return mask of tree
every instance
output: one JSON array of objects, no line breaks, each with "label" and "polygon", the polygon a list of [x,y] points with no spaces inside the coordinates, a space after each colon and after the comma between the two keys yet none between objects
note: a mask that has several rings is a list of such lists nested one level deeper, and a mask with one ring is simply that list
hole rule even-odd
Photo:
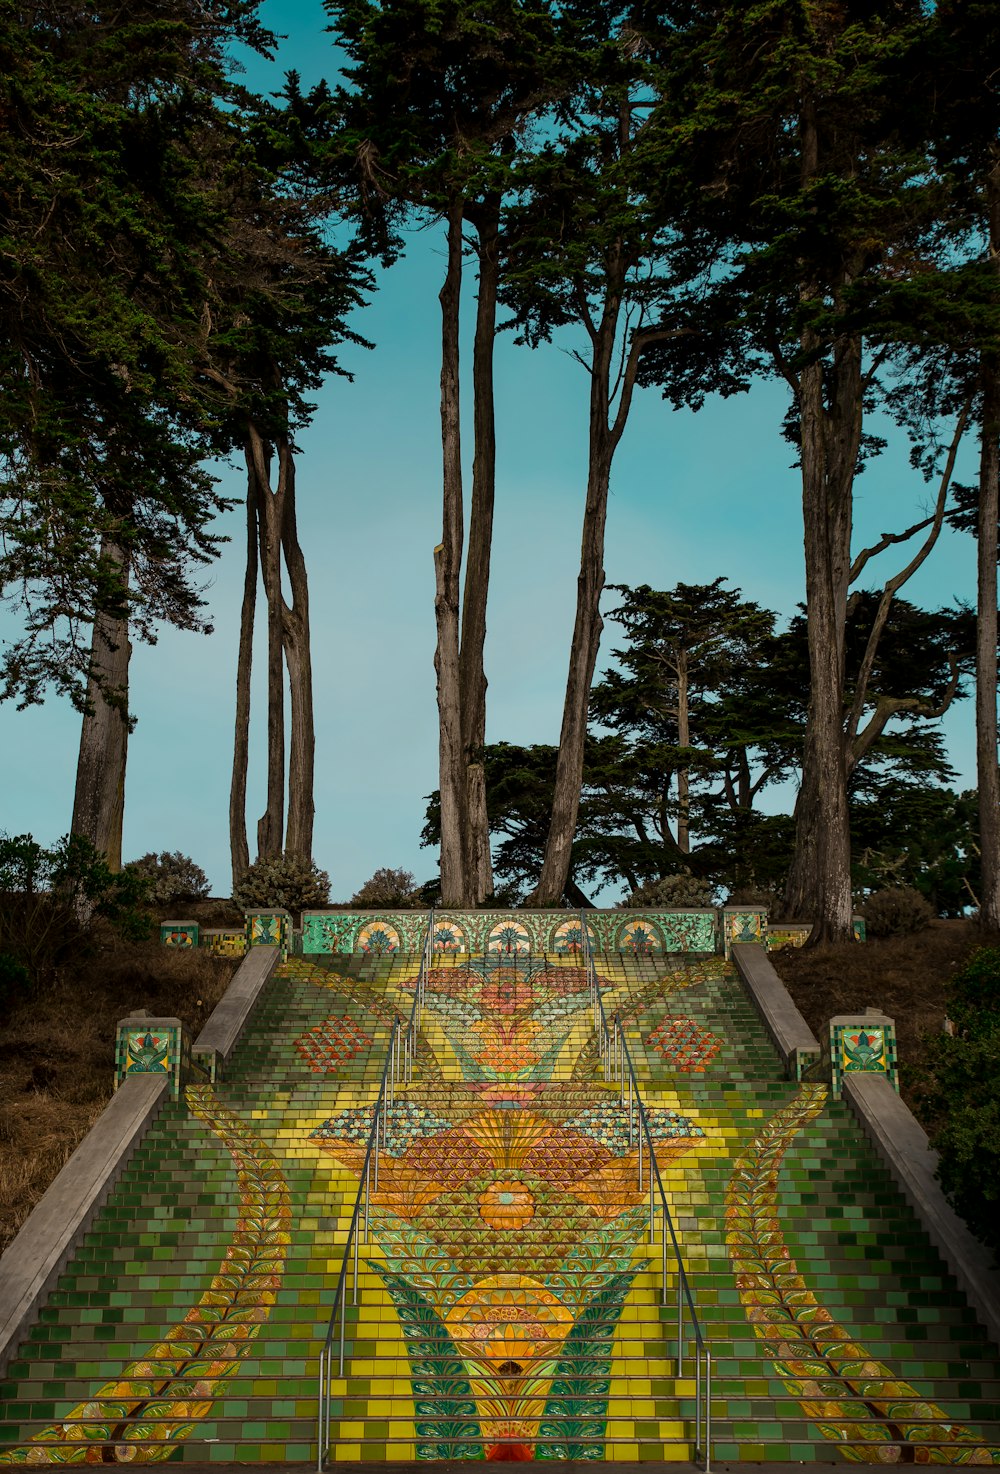
[{"label": "tree", "polygon": [[1000,776],[997,723],[997,574],[1000,467],[1000,355],[996,350],[1000,289],[1000,115],[994,82],[1000,58],[1000,32],[994,7],[977,3],[959,5],[950,0],[934,9],[926,69],[933,65],[938,81],[933,123],[935,161],[952,185],[951,212],[966,229],[971,219],[974,232],[973,269],[962,272],[962,301],[968,310],[958,332],[952,327],[944,340],[965,359],[965,378],[976,388],[979,435],[979,477],[975,495],[965,498],[965,524],[977,536],[977,591],[976,720],[980,858],[980,923],[988,932],[1000,931]]},{"label": "tree", "polygon": [[[929,554],[942,524],[954,459],[967,415],[960,412],[940,456],[940,482],[933,515],[855,555],[851,546],[855,475],[880,444],[865,433],[866,415],[881,389],[880,373],[890,347],[909,331],[900,304],[912,283],[941,263],[932,234],[939,198],[915,101],[915,59],[929,23],[925,7],[903,0],[860,7],[778,2],[764,7],[711,6],[698,9],[681,48],[673,46],[671,77],[688,102],[691,163],[689,198],[699,228],[719,241],[715,311],[736,325],[733,340],[744,374],[762,366],[786,380],[792,395],[786,433],[798,450],[802,487],[810,679],[794,862],[785,895],[788,910],[815,918],[812,943],[851,937],[848,786],[853,765],[884,728],[891,711],[871,690],[871,677],[883,625],[897,591]],[[845,637],[853,583],[879,552],[927,530],[921,550],[886,583],[845,718]]]},{"label": "tree", "polygon": [[925,783],[906,782],[889,773],[866,786],[865,794],[853,796],[851,814],[853,874],[856,891],[871,891],[887,886],[911,886],[927,897],[937,915],[960,916],[979,901],[980,876],[976,794]]},{"label": "tree", "polygon": [[[204,163],[225,203],[226,231],[210,297],[205,301],[197,363],[200,376],[216,391],[219,445],[240,450],[247,466],[247,550],[238,657],[233,772],[230,797],[230,843],[235,886],[250,865],[246,812],[251,673],[258,565],[267,603],[267,799],[257,830],[257,858],[274,858],[288,853],[311,862],[314,809],[314,725],[307,570],[296,526],[296,436],[313,414],[311,395],[327,373],[344,374],[334,350],[345,342],[368,346],[346,323],[372,282],[361,253],[353,246],[338,250],[324,238],[330,200],[315,188],[313,168],[318,122],[330,100],[323,85],[303,96],[293,73],[276,104],[260,102],[226,133],[206,140]],[[285,675],[287,671],[290,714],[286,789]]]},{"label": "tree", "polygon": [[176,0],[168,7],[77,10],[28,5],[5,11],[1,20],[0,173],[5,180],[0,277],[0,372],[4,385],[0,423],[0,589],[23,610],[25,633],[6,650],[2,670],[3,694],[27,703],[40,701],[49,685],[86,707],[88,680],[102,678],[91,659],[88,633],[96,615],[129,613],[133,633],[149,639],[161,617],[192,628],[204,624],[188,565],[209,559],[216,548],[208,523],[222,505],[203,466],[207,431],[203,404],[193,385],[191,345],[204,288],[196,246],[217,226],[210,203],[196,185],[191,143],[221,100],[234,104],[239,94],[228,82],[226,48],[237,39],[264,46],[249,3],[207,11],[187,0]]},{"label": "tree", "polygon": [[[611,586],[624,600],[609,616],[621,623],[628,645],[612,652],[621,669],[610,672],[591,694],[591,712],[616,731],[646,732],[659,741],[674,739],[676,846],[682,857],[691,853],[691,769],[706,775],[717,770],[717,760],[698,733],[701,721],[711,722],[714,709],[736,682],[747,686],[746,676],[756,670],[774,630],[774,614],[740,598],[739,591],[724,588],[725,579],[719,578],[709,585],[678,585],[669,592],[656,592],[646,585],[633,589],[621,585]],[[726,795],[734,807],[748,808],[762,788],[781,773],[781,762],[767,762],[753,775],[747,740],[727,747],[723,779]]]},{"label": "tree", "polygon": [[199,135],[243,94],[229,82],[228,48],[238,39],[263,50],[268,41],[248,4],[212,9],[175,0],[128,11],[30,6],[5,12],[0,24],[3,81],[0,174],[5,180],[0,278],[0,369],[4,386],[0,423],[0,589],[23,615],[24,634],[4,652],[2,695],[37,703],[52,685],[84,713],[72,826],[119,865],[127,740],[130,635],[152,640],[163,618],[183,628],[207,628],[190,567],[209,560],[218,546],[209,524],[223,503],[203,462],[212,445],[212,421],[195,379],[193,346],[205,289],[206,247],[221,222],[195,161]]},{"label": "tree", "polygon": [[689,331],[672,310],[668,264],[675,241],[671,212],[651,189],[665,165],[658,102],[651,98],[641,39],[633,27],[631,11],[608,10],[606,23],[614,44],[599,68],[583,75],[555,138],[545,143],[521,171],[523,200],[510,216],[510,240],[500,298],[513,311],[521,340],[535,347],[568,327],[582,329],[585,349],[573,353],[589,376],[588,467],[576,609],[558,750],[557,773],[545,857],[532,901],[539,906],[559,905],[566,885],[580,800],[590,691],[600,643],[605,525],[613,457],[625,430],[643,355],[656,343]]},{"label": "tree", "polygon": [[[386,212],[397,220],[411,212],[446,224],[447,256],[441,293],[442,539],[434,551],[441,814],[441,880],[444,904],[479,904],[493,889],[482,760],[486,718],[484,655],[495,483],[495,443],[492,369],[501,245],[501,212],[519,136],[532,116],[566,92],[578,60],[563,39],[556,9],[519,0],[451,1],[410,0],[387,7],[365,0],[326,0],[337,39],[350,58],[349,85],[337,94],[342,121],[335,154],[356,161],[362,212],[376,241],[387,242]],[[473,478],[468,545],[465,541],[460,416],[460,312],[465,225],[473,228],[480,277],[473,357]]]}]

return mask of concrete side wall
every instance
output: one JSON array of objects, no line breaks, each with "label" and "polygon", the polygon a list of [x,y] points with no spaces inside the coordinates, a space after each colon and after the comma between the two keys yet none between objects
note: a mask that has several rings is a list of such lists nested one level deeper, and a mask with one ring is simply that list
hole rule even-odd
[{"label": "concrete side wall", "polygon": [[795,1078],[801,1077],[802,1069],[821,1058],[821,1045],[798,1009],[768,958],[764,948],[758,944],[733,944],[732,958],[743,982],[784,1064],[787,1074]]},{"label": "concrete side wall", "polygon": [[46,1297],[138,1145],[170,1093],[171,1081],[168,1074],[144,1074],[130,1073],[86,1137],[47,1190],[0,1259],[0,1376],[35,1321]]},{"label": "concrete side wall", "polygon": [[903,1192],[994,1342],[1000,1345],[1000,1275],[994,1267],[994,1256],[978,1241],[948,1203],[934,1175],[939,1155],[931,1149],[925,1132],[884,1075],[858,1073],[843,1076],[843,1095]]},{"label": "concrete side wall", "polygon": [[279,963],[280,949],[276,946],[259,945],[251,948],[233,978],[224,995],[207,1020],[192,1047],[192,1055],[197,1059],[207,1060],[209,1072],[213,1080],[219,1078],[255,1006],[261,991]]}]

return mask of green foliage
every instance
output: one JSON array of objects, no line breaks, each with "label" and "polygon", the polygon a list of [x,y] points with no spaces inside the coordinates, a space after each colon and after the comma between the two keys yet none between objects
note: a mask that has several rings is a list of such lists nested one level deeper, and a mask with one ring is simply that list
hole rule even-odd
[{"label": "green foliage", "polygon": [[111,870],[103,856],[81,835],[66,835],[49,850],[41,846],[30,835],[12,836],[0,834],[0,952],[10,956],[25,969],[32,984],[38,987],[54,980],[61,966],[74,954],[92,945],[95,919],[103,919],[125,940],[145,940],[149,935],[153,919],[144,908],[149,882],[139,875]]},{"label": "green foliage", "polygon": [[159,906],[169,906],[178,901],[192,901],[208,896],[209,883],[204,871],[189,857],[179,852],[150,852],[127,864],[126,870],[149,881],[148,900]]},{"label": "green foliage", "polygon": [[[213,427],[197,382],[197,350],[211,294],[211,260],[226,205],[196,163],[207,131],[227,126],[240,90],[228,83],[229,49],[238,40],[260,47],[265,41],[253,19],[253,0],[207,9],[187,0],[141,1],[124,12],[99,0],[77,9],[32,1],[0,11],[0,171],[4,184],[1,226],[4,266],[0,285],[0,535],[0,585],[22,610],[24,637],[9,642],[0,665],[0,691],[25,703],[39,701],[50,682],[84,707],[89,666],[89,625],[95,613],[130,617],[131,635],[150,638],[164,617],[183,627],[206,628],[202,599],[186,565],[211,558],[220,540],[208,524],[224,503],[204,462],[212,447]],[[107,557],[107,543],[122,551],[121,561]]]},{"label": "green foliage", "polygon": [[0,952],[0,1020],[4,1020],[15,1006],[26,997],[30,989],[30,978],[26,967],[16,956],[7,952]]},{"label": "green foliage", "polygon": [[649,882],[632,892],[625,903],[628,908],[650,908],[712,907],[715,903],[711,886],[704,880],[692,875],[690,871],[684,871]]},{"label": "green foliage", "polygon": [[249,867],[232,894],[233,903],[241,910],[271,907],[281,908],[293,913],[312,907],[327,905],[329,898],[329,876],[310,859],[293,853],[280,856],[260,858]]},{"label": "green foliage", "polygon": [[380,867],[359,889],[351,898],[350,905],[368,909],[404,908],[420,908],[426,904],[411,872],[401,868]]},{"label": "green foliage", "polygon": [[974,903],[981,890],[981,866],[978,839],[978,794],[973,790],[960,793],[932,783],[905,781],[892,769],[878,775],[870,774],[862,792],[851,803],[852,877],[855,889],[862,892],[900,885],[911,886],[925,896],[938,915],[961,916]]},{"label": "green foliage", "polygon": [[895,886],[876,891],[862,904],[861,913],[865,919],[868,936],[875,939],[908,935],[924,929],[934,917],[934,911],[928,901],[919,891],[909,886]]},{"label": "green foliage", "polygon": [[947,1010],[958,1032],[933,1037],[927,1056],[933,1084],[922,1100],[922,1111],[929,1122],[932,1146],[940,1153],[938,1176],[949,1199],[977,1236],[1000,1253],[1000,949],[983,947],[975,952],[952,980],[947,1001]]}]

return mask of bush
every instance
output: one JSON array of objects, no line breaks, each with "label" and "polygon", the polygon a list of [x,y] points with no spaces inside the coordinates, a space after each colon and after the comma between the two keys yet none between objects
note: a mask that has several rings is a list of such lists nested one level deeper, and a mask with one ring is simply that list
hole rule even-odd
[{"label": "bush", "polygon": [[933,908],[920,892],[909,886],[887,887],[875,892],[868,897],[860,909],[865,920],[867,933],[871,938],[883,938],[908,935],[924,929],[934,917]]},{"label": "bush", "polygon": [[772,891],[758,887],[748,886],[733,890],[724,904],[728,906],[740,906],[752,910],[767,909],[772,912],[777,912],[780,898]]},{"label": "bush", "polygon": [[6,1020],[14,1007],[26,997],[30,989],[30,979],[27,969],[14,955],[5,952],[0,954],[0,1020]]},{"label": "bush", "polygon": [[29,835],[11,836],[0,834],[0,950],[26,970],[31,983],[39,987],[53,980],[64,961],[89,945],[95,918],[103,918],[126,940],[145,940],[149,934],[153,919],[144,908],[149,883],[142,877],[125,871],[113,872],[102,855],[81,835],[67,835],[47,850]]},{"label": "bush", "polygon": [[1000,949],[985,948],[977,950],[953,979],[945,1006],[958,1031],[953,1037],[943,1033],[930,1041],[928,1061],[933,1085],[921,1104],[930,1120],[932,1145],[940,1154],[938,1176],[951,1203],[976,1235],[996,1251],[1000,1251]]},{"label": "bush", "polygon": [[422,893],[418,890],[413,873],[401,868],[381,867],[367,880],[351,898],[350,905],[366,909],[405,909],[421,907],[425,904]]},{"label": "bush", "polygon": [[690,907],[711,907],[715,904],[710,884],[687,871],[683,871],[647,883],[632,893],[625,902],[626,906],[633,909],[671,909]]},{"label": "bush", "polygon": [[273,907],[296,913],[308,908],[327,905],[329,898],[329,876],[311,860],[299,855],[289,853],[282,856],[260,858],[250,866],[232,893],[232,901],[240,910]]},{"label": "bush", "polygon": [[203,870],[189,857],[179,852],[150,852],[129,863],[125,869],[149,881],[149,900],[158,906],[169,907],[180,901],[192,901],[201,899],[208,895],[209,883]]}]

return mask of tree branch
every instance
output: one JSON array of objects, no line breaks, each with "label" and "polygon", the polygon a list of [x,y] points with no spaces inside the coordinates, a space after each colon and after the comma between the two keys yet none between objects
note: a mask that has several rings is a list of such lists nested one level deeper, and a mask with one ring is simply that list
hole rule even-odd
[{"label": "tree branch", "polygon": [[622,377],[621,396],[616,414],[610,430],[612,448],[616,448],[624,431],[627,420],[636,379],[639,360],[643,351],[654,343],[671,340],[692,334],[695,330],[688,326],[677,329],[665,329],[649,328],[636,333],[632,341]]},{"label": "tree branch", "polygon": [[951,704],[957,692],[960,678],[960,669],[954,652],[947,652],[950,673],[948,685],[941,701],[937,703],[921,697],[897,698],[879,697],[875,709],[869,721],[853,741],[848,757],[848,769],[852,771],[882,733],[891,717],[905,711],[931,719],[942,716]]},{"label": "tree branch", "polygon": [[877,544],[861,551],[852,564],[849,577],[850,582],[855,582],[863,569],[869,561],[891,545],[904,542],[933,523],[934,519],[933,513],[904,531],[896,534],[890,533],[883,533]]},{"label": "tree branch", "polygon": [[930,531],[922,546],[906,566],[886,582],[867,643],[847,724],[846,734],[848,745],[855,742],[866,702],[868,689],[880,639],[888,618],[893,598],[900,587],[904,585],[928,557],[940,534],[957,453],[965,428],[971,404],[968,399],[959,416],[941,479]]}]

